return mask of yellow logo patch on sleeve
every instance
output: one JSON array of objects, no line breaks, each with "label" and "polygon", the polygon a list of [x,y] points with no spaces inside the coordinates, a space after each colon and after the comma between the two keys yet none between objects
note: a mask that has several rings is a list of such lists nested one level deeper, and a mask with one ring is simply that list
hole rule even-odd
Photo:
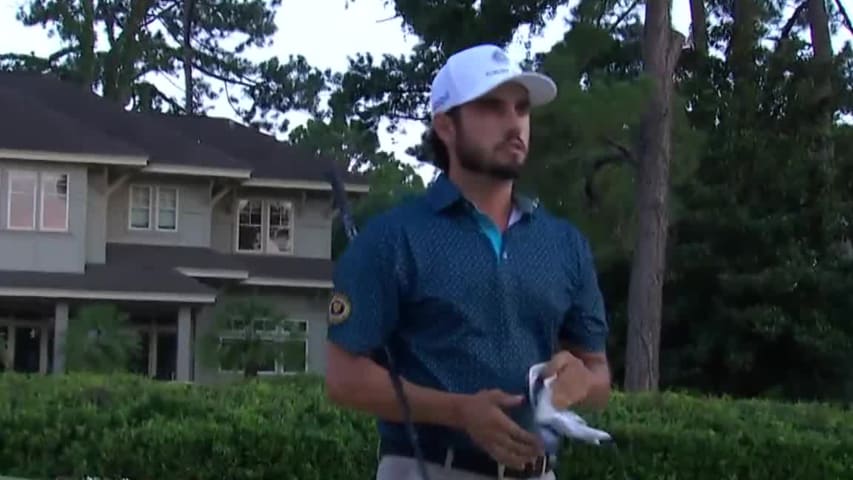
[{"label": "yellow logo patch on sleeve", "polygon": [[335,292],[332,297],[329,303],[328,315],[329,323],[335,325],[342,323],[348,319],[351,311],[351,306],[348,297],[344,294],[339,292]]}]

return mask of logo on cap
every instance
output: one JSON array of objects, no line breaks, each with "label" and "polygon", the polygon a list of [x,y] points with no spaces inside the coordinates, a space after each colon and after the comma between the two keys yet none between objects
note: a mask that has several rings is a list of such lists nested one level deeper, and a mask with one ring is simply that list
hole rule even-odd
[{"label": "logo on cap", "polygon": [[498,49],[497,49],[493,52],[492,57],[492,59],[496,62],[498,63],[505,64],[509,63],[509,59],[507,55],[502,50]]}]

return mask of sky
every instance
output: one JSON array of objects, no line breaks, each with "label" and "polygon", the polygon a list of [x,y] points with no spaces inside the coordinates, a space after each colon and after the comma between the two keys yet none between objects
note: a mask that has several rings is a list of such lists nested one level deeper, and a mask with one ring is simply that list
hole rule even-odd
[{"label": "sky", "polygon": [[[384,0],[283,0],[276,17],[278,31],[271,46],[256,54],[256,58],[266,58],[277,55],[285,58],[290,55],[303,55],[313,67],[338,71],[346,70],[348,57],[360,53],[370,52],[376,58],[384,54],[401,55],[408,53],[417,41],[415,37],[404,33],[400,20],[386,20],[394,16],[393,8]],[[57,39],[48,37],[46,30],[39,27],[26,27],[16,20],[15,13],[26,0],[0,0],[0,52],[47,54],[56,50],[59,44]],[[413,158],[404,153],[407,148],[419,142],[424,126],[410,121],[402,130],[392,135],[381,128],[379,132],[382,147],[415,166],[426,180],[434,173],[432,167],[420,164]],[[532,43],[532,51],[537,52],[546,51],[564,35],[564,21],[569,9],[563,6],[556,17]],[[674,0],[672,15],[674,28],[688,37],[690,21],[689,0]],[[224,100],[210,111],[208,115],[238,119]],[[521,62],[524,55],[520,34],[508,50],[511,57]],[[307,116],[297,113],[287,115],[293,128],[305,121]],[[158,82],[166,91],[179,92],[179,85]],[[843,35],[833,42],[836,49],[851,36]]]}]

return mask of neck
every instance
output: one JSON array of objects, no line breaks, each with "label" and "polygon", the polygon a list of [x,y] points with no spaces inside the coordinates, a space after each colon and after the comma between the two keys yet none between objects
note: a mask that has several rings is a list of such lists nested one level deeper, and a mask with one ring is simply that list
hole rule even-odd
[{"label": "neck", "polygon": [[465,198],[475,205],[479,210],[490,218],[501,230],[505,229],[509,221],[512,205],[513,181],[497,179],[486,175],[466,171],[457,167],[452,169],[448,175],[449,179],[457,186]]}]

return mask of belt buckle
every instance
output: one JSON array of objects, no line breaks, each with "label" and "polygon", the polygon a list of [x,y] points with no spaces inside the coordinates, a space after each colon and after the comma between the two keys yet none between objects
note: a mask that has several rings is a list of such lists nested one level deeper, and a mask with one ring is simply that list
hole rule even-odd
[{"label": "belt buckle", "polygon": [[[523,469],[513,471],[518,474],[525,478],[540,477],[545,475],[548,467],[548,458],[545,456],[538,456],[534,462],[525,464]],[[506,466],[502,464],[499,464],[498,469],[498,478],[504,478],[504,471],[506,470]]]},{"label": "belt buckle", "polygon": [[548,465],[547,456],[539,456],[534,463],[525,465],[524,474],[532,476],[534,475],[539,476],[544,476],[547,470]]}]

